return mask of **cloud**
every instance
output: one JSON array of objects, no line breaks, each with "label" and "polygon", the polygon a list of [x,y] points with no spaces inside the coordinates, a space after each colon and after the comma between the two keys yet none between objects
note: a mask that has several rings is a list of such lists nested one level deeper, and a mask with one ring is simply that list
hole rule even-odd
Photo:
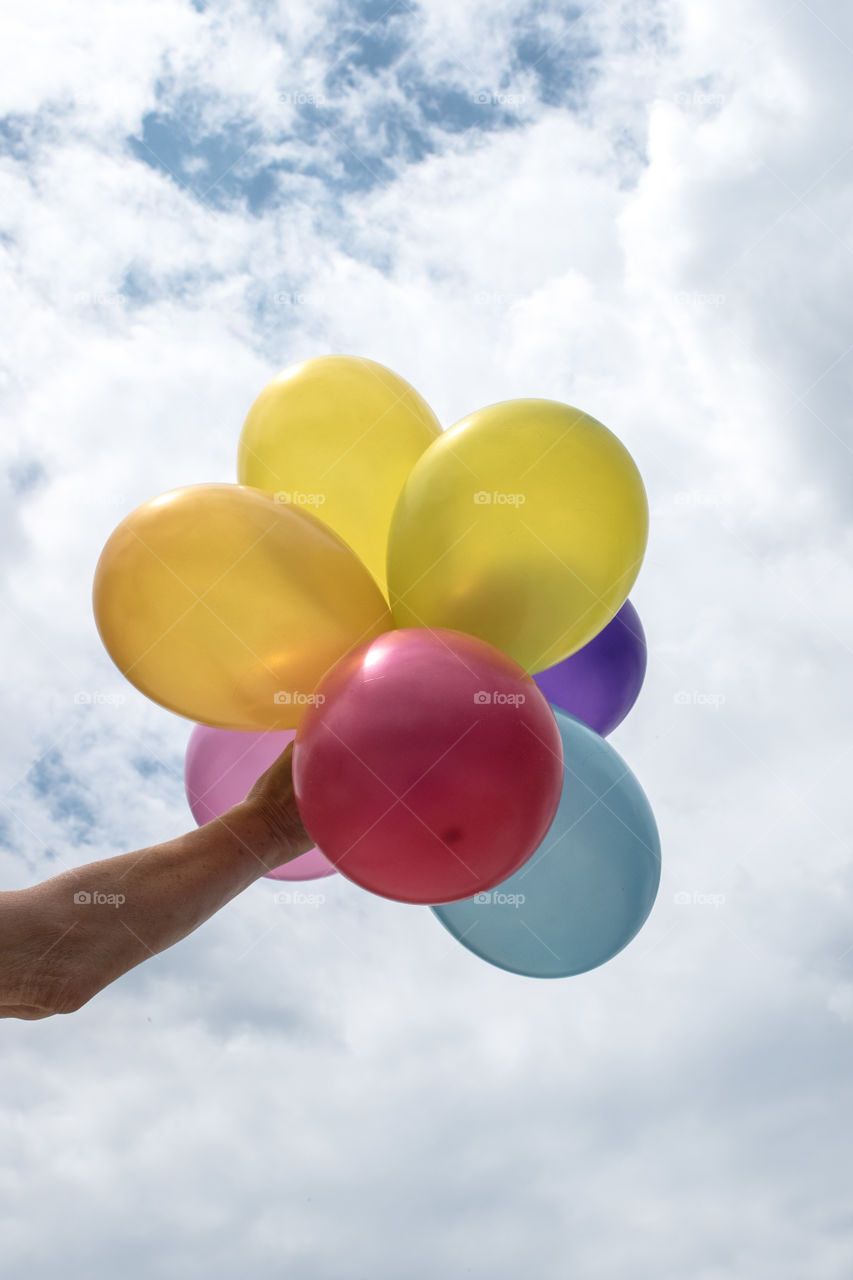
[{"label": "cloud", "polygon": [[78,1271],[215,1278],[249,1267],[325,1280],[355,1266],[377,1277],[540,1275],[797,1276],[810,1266],[831,1280],[851,1270],[846,1198],[852,891],[849,836],[850,690],[850,123],[844,111],[853,21],[839,3],[620,3],[581,14],[552,3],[292,6],[160,3],[116,9],[90,1],[82,12],[57,6],[7,20],[13,63],[0,88],[0,263],[9,303],[3,311],[0,542],[4,643],[0,874],[11,889],[67,866],[167,839],[190,824],[180,777],[189,724],[149,704],[111,668],[91,620],[91,578],[102,543],[125,512],[157,492],[200,480],[233,480],[238,428],[257,391],[280,366],[329,350],[371,355],[412,380],[448,425],[483,403],[531,393],[568,400],[607,422],[631,447],[649,488],[653,532],[634,598],[651,644],[647,688],[613,741],[647,789],[662,831],[664,881],[652,919],[626,953],[584,979],[535,984],[490,969],[453,943],[427,912],[369,898],[338,878],[322,882],[323,904],[277,904],[272,883],[257,884],[184,944],[140,967],[72,1019],[7,1027],[0,1075],[2,1226],[8,1274],[41,1280],[67,1257]]}]

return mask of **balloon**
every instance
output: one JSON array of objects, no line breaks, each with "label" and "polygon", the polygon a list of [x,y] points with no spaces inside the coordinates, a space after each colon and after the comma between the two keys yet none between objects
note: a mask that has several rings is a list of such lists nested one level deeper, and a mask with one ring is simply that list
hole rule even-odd
[{"label": "balloon", "polygon": [[[195,821],[201,826],[217,818],[233,806],[243,801],[254,783],[273,763],[295,736],[295,731],[257,733],[229,731],[197,724],[191,732],[187,746],[184,775],[187,798]],[[336,868],[315,848],[267,873],[267,879],[298,881],[319,878],[333,874]]]},{"label": "balloon", "polygon": [[567,711],[604,737],[621,723],[635,703],[644,680],[647,656],[645,638],[639,616],[630,601],[626,601],[615,618],[584,647],[555,666],[536,675],[535,682],[551,704]]},{"label": "balloon", "polygon": [[314,516],[277,502],[261,491],[229,484],[204,484],[177,489],[146,502],[125,518],[108,539],[96,568],[93,593],[95,620],[105,647],[120,670],[148,697],[181,715],[213,726],[235,729],[295,728],[319,679],[352,646],[393,626],[386,604],[369,573],[342,540]]},{"label": "balloon", "polygon": [[639,783],[613,748],[601,736],[560,710],[555,710],[565,755],[565,776],[559,810],[542,844],[524,866],[497,889],[460,902],[434,907],[434,913],[451,934],[474,954],[500,968],[530,977],[554,978],[583,973],[611,959],[633,939],[651,912],[660,880],[660,843],[652,811]]},{"label": "balloon", "polygon": [[454,900],[496,885],[517,869],[540,843],[557,809],[562,777],[562,750],[553,713],[533,682],[513,661],[478,639],[457,633],[418,628],[388,633],[350,653],[324,679],[296,734],[293,765],[294,788],[300,813],[310,835],[343,875],[374,893],[400,901],[422,903]]},{"label": "balloon", "polygon": [[438,438],[413,466],[394,511],[388,543],[388,582],[393,615],[397,626],[449,627],[476,635],[503,650],[530,672],[548,668],[583,646],[612,619],[627,597],[639,570],[647,540],[648,510],[642,479],[628,451],[605,426],[575,408],[551,400],[525,399],[499,403],[473,413]]},{"label": "balloon", "polygon": [[396,499],[410,469],[426,447],[440,434],[440,424],[429,406],[406,381],[379,363],[358,357],[337,355],[310,359],[285,370],[262,390],[250,410],[243,427],[238,453],[238,478],[243,483],[279,493],[284,501],[307,506],[351,545],[385,590],[385,563],[388,529]]}]

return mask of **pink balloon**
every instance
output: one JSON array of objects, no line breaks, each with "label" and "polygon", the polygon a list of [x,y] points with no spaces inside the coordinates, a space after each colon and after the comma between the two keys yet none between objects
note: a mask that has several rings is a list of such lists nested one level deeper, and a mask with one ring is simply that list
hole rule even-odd
[{"label": "pink balloon", "polygon": [[[278,757],[295,735],[294,731],[243,732],[220,729],[204,725],[196,725],[190,734],[185,759],[185,788],[192,814],[198,825],[204,825],[243,800],[253,784]],[[316,847],[269,873],[265,877],[277,880],[298,881],[325,877],[335,873],[335,868]]]},{"label": "pink balloon", "polygon": [[553,713],[531,677],[513,660],[477,637],[445,629],[412,628],[388,632],[348,653],[325,675],[297,731],[292,767],[297,801],[307,831],[343,875],[375,894],[403,902],[434,904],[462,899],[494,888],[519,869],[541,843],[557,811],[563,780],[563,746]]}]

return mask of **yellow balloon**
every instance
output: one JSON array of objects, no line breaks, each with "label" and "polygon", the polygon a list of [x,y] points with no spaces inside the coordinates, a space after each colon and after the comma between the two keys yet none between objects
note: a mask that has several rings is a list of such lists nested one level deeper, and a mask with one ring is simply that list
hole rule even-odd
[{"label": "yellow balloon", "polygon": [[238,481],[278,494],[279,500],[310,509],[347,541],[385,590],[385,565],[388,530],[396,499],[412,466],[442,430],[433,412],[412,386],[385,366],[363,358],[338,355],[310,359],[285,370],[265,387],[251,407],[242,430],[238,452]]},{"label": "yellow balloon", "polygon": [[93,590],[95,620],[104,645],[118,667],[136,687],[156,702],[193,720],[229,730],[295,728],[324,672],[353,646],[394,626],[385,602],[373,579],[348,546],[316,517],[276,502],[265,492],[230,484],[200,484],[170,491],[143,504],[126,517],[109,537],[96,568]]},{"label": "yellow balloon", "polygon": [[433,443],[412,469],[394,512],[388,547],[388,580],[395,625],[445,627],[476,635],[506,652],[531,673],[545,669],[579,649],[601,630],[624,603],[639,571],[647,540],[648,510],[642,479],[628,451],[604,425],[576,408],[547,399],[521,399],[495,404],[467,416]]}]

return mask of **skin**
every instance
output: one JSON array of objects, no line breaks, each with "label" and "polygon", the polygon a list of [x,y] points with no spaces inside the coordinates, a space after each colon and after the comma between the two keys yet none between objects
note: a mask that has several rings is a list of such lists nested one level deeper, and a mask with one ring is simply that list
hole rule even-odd
[{"label": "skin", "polygon": [[[76,868],[26,889],[0,893],[0,1016],[34,1020],[78,1010],[109,984],[143,961],[179,942],[265,873],[308,851],[314,845],[301,823],[293,792],[290,745],[251,789],[245,800],[212,822],[168,842]],[[82,891],[92,896],[88,903],[74,902],[75,894]],[[98,901],[98,895],[113,896],[111,901]]]}]

